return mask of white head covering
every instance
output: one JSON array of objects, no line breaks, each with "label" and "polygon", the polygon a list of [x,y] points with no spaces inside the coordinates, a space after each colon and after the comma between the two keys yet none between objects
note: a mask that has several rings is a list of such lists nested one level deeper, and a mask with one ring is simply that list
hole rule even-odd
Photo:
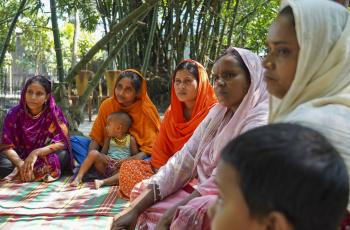
[{"label": "white head covering", "polygon": [[[350,25],[349,14],[346,9],[339,4],[328,0],[286,0],[281,5],[281,9],[289,5],[292,9],[295,20],[295,27],[300,50],[295,78],[285,97],[279,100],[273,96],[270,101],[270,122],[279,122],[277,121],[298,123],[314,129],[320,132],[329,140],[342,156],[350,174],[350,69]],[[347,207],[350,211],[350,202]]]},{"label": "white head covering", "polygon": [[280,100],[273,97],[270,101],[270,122],[282,120],[286,116],[298,106],[307,102],[311,102],[310,106],[317,107],[329,104],[341,104],[350,107],[350,25],[349,14],[346,9],[339,4],[328,0],[286,0],[281,3],[281,10],[287,6],[292,8],[295,20],[295,28],[300,49],[296,73],[293,83],[284,98]]}]

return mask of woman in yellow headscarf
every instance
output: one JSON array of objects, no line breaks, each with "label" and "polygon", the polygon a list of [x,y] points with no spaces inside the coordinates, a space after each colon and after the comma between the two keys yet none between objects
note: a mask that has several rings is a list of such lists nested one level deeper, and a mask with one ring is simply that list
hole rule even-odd
[{"label": "woman in yellow headscarf", "polygon": [[130,129],[130,133],[136,140],[138,144],[140,152],[132,157],[140,160],[152,152],[152,147],[160,128],[160,119],[156,108],[148,96],[146,90],[146,81],[138,71],[131,69],[127,69],[120,73],[115,85],[114,96],[105,100],[101,105],[96,119],[90,132],[91,142],[89,146],[89,150],[96,149],[103,145],[103,142],[106,134],[105,131],[106,121],[109,114],[118,111],[122,111],[128,113],[131,117],[133,121]]}]

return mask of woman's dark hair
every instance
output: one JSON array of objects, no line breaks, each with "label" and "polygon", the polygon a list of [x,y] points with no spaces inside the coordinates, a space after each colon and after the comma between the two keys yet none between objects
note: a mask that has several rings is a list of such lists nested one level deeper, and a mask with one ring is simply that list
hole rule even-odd
[{"label": "woman's dark hair", "polygon": [[136,93],[140,93],[139,92],[141,88],[142,82],[142,77],[136,73],[131,71],[125,71],[121,72],[116,83],[117,84],[120,80],[124,78],[128,78],[132,80],[132,84],[135,89]]},{"label": "woman's dark hair", "polygon": [[295,26],[295,20],[293,11],[291,7],[290,6],[286,6],[288,7],[283,8],[279,13],[280,16],[284,16],[284,17],[288,18],[288,19],[293,26],[294,28]]},{"label": "woman's dark hair", "polygon": [[336,230],[344,217],[349,196],[349,179],[346,165],[341,157],[327,139],[317,132],[309,128],[294,124],[281,123],[259,127],[249,131],[238,137],[229,143],[222,152],[222,160],[233,167],[239,178],[239,185],[252,217],[265,217],[270,213],[274,211],[282,213],[296,230],[308,230],[312,229],[323,230]]},{"label": "woman's dark hair", "polygon": [[199,81],[199,76],[198,69],[195,63],[194,63],[190,61],[183,61],[175,68],[174,73],[174,79],[177,72],[177,71],[182,70],[186,70],[194,76],[197,82]]},{"label": "woman's dark hair", "polygon": [[234,48],[230,46],[217,58],[215,62],[222,58],[223,57],[227,55],[235,57],[239,63],[241,68],[244,70],[248,77],[249,82],[250,80],[250,74],[249,70],[243,60],[241,56],[238,51]]},{"label": "woman's dark hair", "polygon": [[50,94],[52,90],[51,87],[51,81],[47,78],[45,76],[39,75],[37,75],[28,79],[26,85],[28,86],[33,83],[36,82],[38,82],[45,90],[47,94]]}]

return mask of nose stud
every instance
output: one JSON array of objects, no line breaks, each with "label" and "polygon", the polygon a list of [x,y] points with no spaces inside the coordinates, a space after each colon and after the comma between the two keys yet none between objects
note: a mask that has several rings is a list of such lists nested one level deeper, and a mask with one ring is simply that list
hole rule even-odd
[{"label": "nose stud", "polygon": [[271,61],[267,61],[265,64],[266,67],[268,68],[272,68],[273,67],[273,63]]},{"label": "nose stud", "polygon": [[220,85],[221,86],[225,84],[223,83],[225,83],[223,79],[220,78],[216,80],[216,84]]}]

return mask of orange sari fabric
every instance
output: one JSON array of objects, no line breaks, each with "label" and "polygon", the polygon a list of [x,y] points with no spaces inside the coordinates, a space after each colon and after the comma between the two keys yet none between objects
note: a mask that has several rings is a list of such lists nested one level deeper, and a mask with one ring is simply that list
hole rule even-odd
[{"label": "orange sari fabric", "polygon": [[[143,180],[153,176],[153,168],[158,169],[162,166],[165,165],[169,158],[182,148],[183,146],[192,135],[194,131],[202,120],[205,118],[211,108],[216,104],[217,100],[213,89],[209,81],[206,71],[202,65],[190,59],[187,59],[183,61],[189,61],[196,64],[199,75],[197,93],[195,106],[189,121],[186,121],[183,115],[183,109],[182,104],[178,99],[175,93],[174,86],[172,82],[171,97],[171,105],[166,112],[162,122],[159,134],[153,147],[151,162],[140,160],[131,160],[123,162],[119,172],[119,192],[122,197],[129,199],[131,191],[135,185]],[[172,81],[173,83],[174,76],[173,75]]]},{"label": "orange sari fabric", "polygon": [[132,136],[134,136],[138,144],[140,151],[151,154],[153,144],[155,139],[158,134],[160,126],[160,118],[156,108],[148,96],[147,92],[146,81],[138,71],[132,69],[128,69],[124,72],[128,71],[133,72],[137,74],[142,77],[141,91],[139,97],[136,102],[131,105],[127,107],[121,105],[117,100],[116,96],[111,97],[105,100],[101,105],[96,119],[93,125],[92,129],[90,133],[90,137],[102,146],[106,135],[105,130],[106,122],[108,115],[114,112],[118,111],[122,111],[127,113],[131,116],[133,121],[131,127],[129,131]]},{"label": "orange sari fabric", "polygon": [[195,106],[192,112],[190,120],[186,121],[183,115],[183,103],[179,101],[175,93],[173,81],[175,76],[172,77],[171,98],[171,105],[167,110],[161,125],[160,131],[153,147],[151,164],[154,168],[158,169],[167,162],[172,155],[182,148],[182,147],[192,135],[194,131],[201,121],[205,118],[209,111],[217,101],[213,88],[210,84],[206,70],[200,63],[190,59],[186,59],[182,62],[191,62],[195,64],[197,68],[199,76]]}]

